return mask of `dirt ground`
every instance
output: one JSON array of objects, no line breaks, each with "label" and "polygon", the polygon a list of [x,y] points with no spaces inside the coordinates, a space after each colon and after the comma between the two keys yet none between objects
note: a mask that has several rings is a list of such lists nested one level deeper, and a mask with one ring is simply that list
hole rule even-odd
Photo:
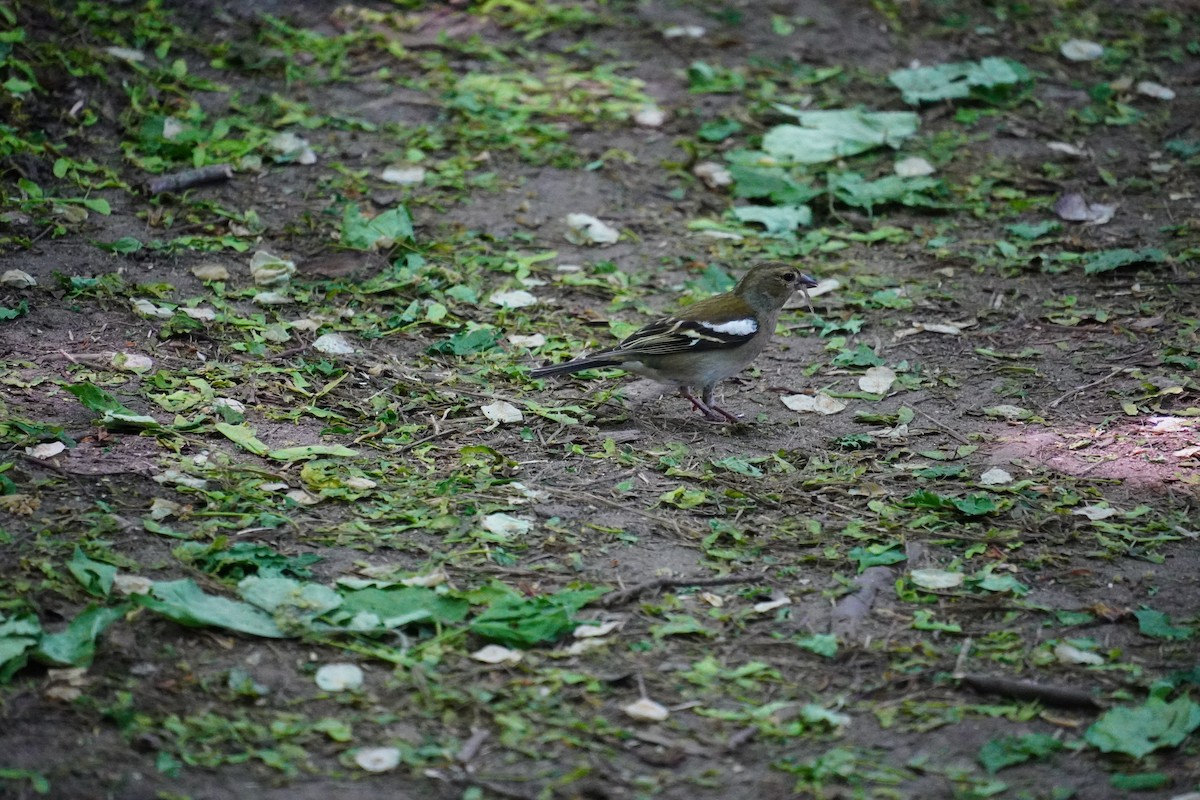
[{"label": "dirt ground", "polygon": [[[1112,708],[1141,708],[1153,696],[1187,704],[1200,683],[1200,14],[1188,2],[65,3],[0,6],[10,30],[25,30],[0,78],[28,78],[40,88],[14,92],[1,119],[0,271],[22,270],[36,285],[0,285],[0,613],[59,632],[91,604],[122,609],[75,674],[59,663],[16,664],[0,688],[0,797],[139,798],[1169,798],[1200,791],[1200,706],[1178,738],[1142,755],[1102,751],[1091,732]],[[613,591],[572,613],[617,628],[597,640],[564,635],[522,647],[520,662],[481,663],[483,627],[427,620],[379,636],[316,627],[281,638],[189,623],[118,591],[92,592],[71,566],[77,554],[158,583],[190,578],[209,595],[236,598],[245,575],[281,574],[333,587],[344,581],[446,573],[441,595],[470,603],[473,621],[501,583],[525,600],[586,587]],[[656,314],[727,285],[752,263],[790,260],[837,287],[788,306],[778,336],[752,368],[717,388],[746,421],[713,425],[652,383],[610,374],[532,381],[525,368],[610,343]],[[811,201],[813,221],[778,235],[730,217],[730,208],[767,202],[697,178],[793,118],[784,107],[917,111],[920,130],[896,150],[884,148],[813,169],[885,176],[900,156],[923,156],[942,184],[932,205]],[[1013,58],[1032,72],[1017,94],[998,100],[973,96],[909,106],[887,76],[912,65]],[[372,218],[403,205],[412,236],[355,250],[344,209]],[[283,305],[261,298],[248,264],[256,250],[296,262]],[[151,196],[143,184],[155,174],[222,161],[232,178]],[[94,385],[154,427],[103,420],[66,386]],[[162,117],[209,131],[185,156],[143,127]],[[316,159],[226,142],[286,131],[305,137]],[[1060,220],[1054,206],[1065,194],[1115,207],[1109,220]],[[566,216],[593,214],[621,233],[608,246],[580,242]],[[366,675],[359,688],[319,688],[317,667],[356,663]],[[798,413],[783,398],[824,397],[846,405],[834,414]],[[1059,49],[1071,38],[1105,43],[1105,56],[1074,62]],[[399,765],[373,773],[357,760],[366,747],[394,749]],[[860,387],[867,368],[888,366],[897,380],[878,394]],[[1125,265],[1089,273],[1089,257],[1152,250]],[[315,460],[274,456],[282,447],[343,445]],[[532,292],[537,303],[506,309],[491,298],[500,291]],[[671,713],[662,721],[623,710],[642,696]],[[389,165],[422,166],[416,185],[387,182]],[[314,349],[318,335],[340,333],[353,352]],[[660,125],[634,122],[647,97],[666,114]],[[958,585],[924,586],[921,575],[960,574]],[[125,368],[114,353],[150,357],[150,369]],[[493,419],[485,408],[499,400],[521,421]],[[145,61],[104,54],[110,46],[142,51]],[[1140,81],[1173,90],[1170,100],[1136,88]],[[980,753],[1018,753],[1000,769]]]}]

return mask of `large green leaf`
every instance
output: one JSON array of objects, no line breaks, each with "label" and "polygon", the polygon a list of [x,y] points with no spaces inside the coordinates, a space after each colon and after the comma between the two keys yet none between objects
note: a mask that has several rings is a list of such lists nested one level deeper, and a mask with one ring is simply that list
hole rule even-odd
[{"label": "large green leaf", "polygon": [[115,621],[119,619],[129,610],[129,606],[103,607],[91,605],[74,618],[63,631],[56,633],[47,633],[42,636],[33,655],[38,661],[58,667],[85,667],[90,665],[95,655],[95,643],[98,636]]},{"label": "large green leaf", "polygon": [[1159,748],[1179,746],[1190,732],[1200,727],[1200,706],[1184,695],[1169,704],[1159,697],[1151,697],[1141,707],[1119,707],[1109,710],[1085,732],[1085,741],[1104,752],[1117,752],[1140,758]]},{"label": "large green leaf", "polygon": [[285,638],[289,635],[280,630],[271,615],[253,605],[206,593],[190,579],[155,583],[150,594],[133,595],[136,602],[180,624],[192,627],[218,627],[257,636],[272,638]]}]

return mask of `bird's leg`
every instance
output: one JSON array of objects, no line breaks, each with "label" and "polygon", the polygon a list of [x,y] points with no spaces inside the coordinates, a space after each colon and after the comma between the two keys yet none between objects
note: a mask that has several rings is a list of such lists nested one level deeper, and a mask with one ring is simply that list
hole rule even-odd
[{"label": "bird's leg", "polygon": [[716,405],[713,400],[714,388],[713,384],[703,388],[702,397],[702,403],[709,410],[710,414],[714,412],[722,417],[732,423],[736,423],[740,421],[742,415],[730,412]]},{"label": "bird's leg", "polygon": [[692,393],[690,386],[680,386],[679,395],[691,402],[695,409],[701,412],[708,420],[718,422],[738,422],[737,418],[722,409],[711,407],[711,389],[704,390],[705,400],[698,398]]}]

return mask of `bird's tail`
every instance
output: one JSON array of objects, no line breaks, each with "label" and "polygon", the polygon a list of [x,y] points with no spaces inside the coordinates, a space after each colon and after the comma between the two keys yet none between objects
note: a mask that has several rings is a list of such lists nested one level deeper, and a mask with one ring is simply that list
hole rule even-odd
[{"label": "bird's tail", "polygon": [[593,356],[584,357],[561,363],[534,368],[530,373],[530,377],[537,378],[571,374],[587,369],[611,366],[618,366],[622,363],[621,359],[606,355],[597,354]]}]

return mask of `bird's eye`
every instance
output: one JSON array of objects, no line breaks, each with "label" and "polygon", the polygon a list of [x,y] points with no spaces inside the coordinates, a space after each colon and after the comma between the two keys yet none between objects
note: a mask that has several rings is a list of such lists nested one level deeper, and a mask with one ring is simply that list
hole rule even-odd
[{"label": "bird's eye", "polygon": [[782,276],[783,280],[787,283],[794,283],[797,279],[796,273],[788,271],[790,272],[785,272]]}]

